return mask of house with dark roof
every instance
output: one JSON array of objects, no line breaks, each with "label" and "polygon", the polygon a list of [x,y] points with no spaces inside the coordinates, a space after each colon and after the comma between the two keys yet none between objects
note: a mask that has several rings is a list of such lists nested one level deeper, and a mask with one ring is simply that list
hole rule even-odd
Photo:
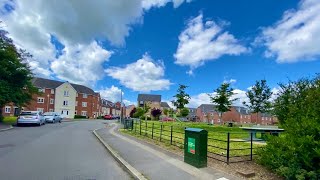
[{"label": "house with dark roof", "polygon": [[[85,116],[91,118],[96,118],[101,115],[101,105],[100,94],[95,92],[90,88],[83,85],[75,84],[53,80],[37,77],[32,79],[33,85],[38,88],[40,94],[34,94],[33,99],[26,107],[22,107],[23,110],[28,110],[44,112],[56,112],[60,113],[63,117],[68,118],[74,118],[75,115],[80,115]],[[11,112],[7,111],[4,115],[11,115]]]},{"label": "house with dark roof", "polygon": [[146,105],[150,107],[149,113],[147,114],[151,115],[150,114],[151,109],[161,109],[161,95],[147,94],[138,94],[137,103],[137,107],[142,107],[142,108]]}]

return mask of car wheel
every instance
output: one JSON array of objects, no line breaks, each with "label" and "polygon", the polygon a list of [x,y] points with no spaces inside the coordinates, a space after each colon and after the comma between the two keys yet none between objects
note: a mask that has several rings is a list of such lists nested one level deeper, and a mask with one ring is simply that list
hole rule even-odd
[{"label": "car wheel", "polygon": [[55,119],[53,119],[52,123],[54,124],[55,123]]},{"label": "car wheel", "polygon": [[21,125],[18,123],[16,123],[16,126],[19,127]]}]

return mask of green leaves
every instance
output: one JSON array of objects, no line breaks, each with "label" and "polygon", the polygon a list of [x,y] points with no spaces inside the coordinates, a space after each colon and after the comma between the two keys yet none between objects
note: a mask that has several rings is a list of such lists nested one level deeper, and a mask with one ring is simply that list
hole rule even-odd
[{"label": "green leaves", "polygon": [[176,100],[171,101],[176,108],[178,109],[182,109],[186,106],[185,105],[189,103],[190,98],[189,94],[186,93],[185,90],[188,86],[187,86],[180,84],[178,90],[177,89],[177,94],[174,96],[172,96],[176,98]]},{"label": "green leaves", "polygon": [[236,101],[237,99],[238,98],[232,99],[230,98],[236,93],[233,93],[233,89],[231,88],[229,83],[222,83],[220,87],[215,90],[215,95],[208,94],[212,103],[217,105],[215,109],[221,113],[225,113],[224,112],[230,111],[231,106],[233,101]]}]

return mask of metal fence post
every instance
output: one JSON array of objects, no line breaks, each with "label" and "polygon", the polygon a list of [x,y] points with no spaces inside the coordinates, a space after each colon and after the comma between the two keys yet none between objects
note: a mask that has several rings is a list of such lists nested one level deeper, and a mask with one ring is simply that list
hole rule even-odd
[{"label": "metal fence post", "polygon": [[160,141],[161,143],[162,133],[163,125],[161,125],[160,130]]},{"label": "metal fence post", "polygon": [[141,123],[142,123],[140,119],[140,136],[141,134]]},{"label": "metal fence post", "polygon": [[135,133],[136,135],[137,126],[137,122],[134,122]]},{"label": "metal fence post", "polygon": [[145,136],[147,136],[147,122],[146,120],[145,131]]},{"label": "metal fence post", "polygon": [[173,126],[171,126],[171,138],[170,143],[172,146],[172,142],[173,130]]},{"label": "metal fence post", "polygon": [[154,123],[152,123],[152,140],[153,138],[154,127]]},{"label": "metal fence post", "polygon": [[253,159],[253,134],[251,131],[250,143],[251,141],[251,146],[250,151],[251,149],[250,157],[250,161],[254,160]]},{"label": "metal fence post", "polygon": [[227,164],[229,164],[230,152],[230,132],[228,132],[227,135]]}]

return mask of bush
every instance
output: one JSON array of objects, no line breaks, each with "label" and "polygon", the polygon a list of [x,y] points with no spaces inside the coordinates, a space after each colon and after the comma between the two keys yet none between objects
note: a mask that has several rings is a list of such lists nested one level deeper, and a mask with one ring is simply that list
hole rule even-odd
[{"label": "bush", "polygon": [[[141,116],[140,118],[141,120],[145,120],[145,116]],[[151,120],[151,117],[147,116],[147,120]]]},{"label": "bush", "polygon": [[139,118],[144,115],[145,112],[144,109],[143,109],[139,107],[140,108],[137,108],[135,113],[133,114],[133,118]]},{"label": "bush", "polygon": [[161,115],[162,111],[159,109],[153,108],[151,111],[152,116],[157,120],[159,120],[159,116]]},{"label": "bush", "polygon": [[291,82],[287,85],[280,85],[281,88],[274,105],[274,111],[278,118],[281,126],[285,129],[286,133],[278,137],[269,137],[267,145],[265,147],[258,151],[258,162],[272,169],[287,179],[320,179],[320,107],[320,78],[318,77],[311,80],[303,79],[296,82]]},{"label": "bush", "polygon": [[77,115],[76,116],[75,114],[74,119],[87,119],[87,116]]},{"label": "bush", "polygon": [[184,117],[188,116],[189,112],[189,109],[188,108],[184,108],[180,110],[180,114],[183,118]]}]

